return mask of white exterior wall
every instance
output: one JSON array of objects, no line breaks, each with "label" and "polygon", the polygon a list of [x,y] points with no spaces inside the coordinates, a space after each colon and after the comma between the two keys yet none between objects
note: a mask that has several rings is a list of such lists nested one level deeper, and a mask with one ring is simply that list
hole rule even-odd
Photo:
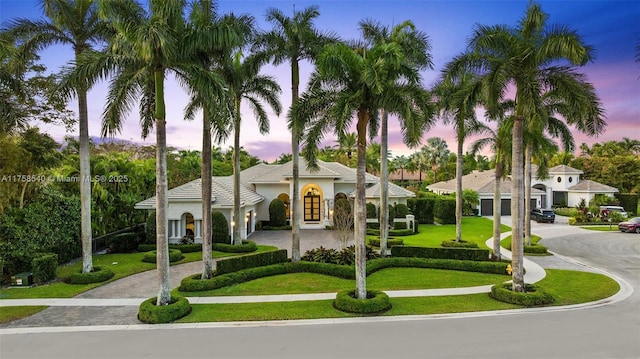
[{"label": "white exterior wall", "polygon": [[256,187],[255,191],[261,195],[265,197],[265,199],[257,205],[256,209],[258,218],[258,220],[267,221],[269,220],[269,206],[272,200],[282,193],[287,193],[291,199],[292,196],[289,185],[288,183],[283,183],[279,184],[256,184],[255,187]]}]

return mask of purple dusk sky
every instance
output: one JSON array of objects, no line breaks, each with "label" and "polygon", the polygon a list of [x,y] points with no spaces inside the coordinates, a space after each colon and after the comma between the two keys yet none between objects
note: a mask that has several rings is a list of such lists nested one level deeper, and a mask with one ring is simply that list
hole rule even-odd
[{"label": "purple dusk sky", "polygon": [[[624,137],[640,139],[640,64],[635,62],[635,49],[640,43],[640,1],[591,0],[587,1],[539,1],[544,11],[550,15],[549,23],[567,25],[578,32],[587,44],[593,45],[596,50],[596,60],[580,69],[594,85],[606,112],[607,128],[601,136],[593,139],[574,131],[576,144],[620,140]],[[358,22],[363,19],[374,19],[385,25],[391,25],[410,20],[430,37],[435,69],[423,72],[423,82],[426,87],[432,86],[446,63],[465,50],[466,40],[471,33],[474,24],[494,25],[499,24],[515,25],[524,14],[528,0],[502,1],[389,0],[367,1],[354,0],[342,1],[296,1],[296,10],[314,4],[319,4],[321,16],[316,20],[317,28],[324,31],[334,31],[344,39],[359,38]],[[283,153],[290,153],[290,135],[286,125],[286,114],[270,116],[271,130],[269,135],[261,136],[257,130],[252,113],[244,106],[241,145],[253,155],[271,161]],[[182,149],[201,150],[201,119],[189,122],[183,120],[182,112],[188,96],[170,77],[167,86],[167,144]],[[261,30],[269,30],[271,25],[263,20],[267,6],[279,8],[287,14],[292,14],[294,2],[278,0],[268,2],[248,0],[232,1],[218,1],[219,13],[246,13],[254,15]],[[42,13],[36,1],[24,0],[0,0],[0,22],[4,25],[8,20],[19,17],[38,18]],[[89,92],[89,127],[91,136],[100,137],[101,119],[107,84],[101,83]],[[42,62],[52,71],[56,71],[73,58],[72,49],[67,46],[54,46],[41,53]],[[283,90],[280,98],[284,109],[288,109],[291,95],[289,69],[286,64],[278,67],[266,66],[262,71],[277,78]],[[126,120],[120,138],[137,142],[152,144],[155,138],[154,132],[145,140],[141,140],[137,109]],[[390,149],[393,156],[410,154],[414,151],[403,146],[398,122],[393,120],[390,124]],[[423,135],[423,139],[436,136],[444,138],[452,151],[456,148],[453,129],[439,123]],[[62,126],[36,124],[59,141],[66,134],[77,135],[77,130],[67,134]],[[301,83],[305,84],[313,67],[304,64],[301,71]],[[325,137],[325,145],[335,145],[335,138]],[[77,111],[77,102],[68,103],[70,109]],[[219,144],[226,150],[232,143]]]}]

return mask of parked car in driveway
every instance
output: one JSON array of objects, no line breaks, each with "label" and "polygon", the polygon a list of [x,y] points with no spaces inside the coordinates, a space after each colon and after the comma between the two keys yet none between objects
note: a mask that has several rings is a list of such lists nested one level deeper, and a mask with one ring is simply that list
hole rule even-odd
[{"label": "parked car in driveway", "polygon": [[555,221],[555,213],[550,209],[544,209],[538,208],[531,211],[531,219],[534,220],[539,223],[542,222],[554,223]]},{"label": "parked car in driveway", "polygon": [[640,217],[635,217],[623,222],[619,222],[618,227],[619,231],[624,232],[632,232],[639,233],[640,235]]}]

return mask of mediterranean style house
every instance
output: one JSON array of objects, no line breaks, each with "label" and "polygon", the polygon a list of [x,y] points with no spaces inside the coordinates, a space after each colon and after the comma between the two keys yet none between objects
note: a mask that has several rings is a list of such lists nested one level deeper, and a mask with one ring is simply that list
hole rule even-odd
[{"label": "mediterranean style house", "polygon": [[[565,165],[560,165],[549,169],[549,178],[539,178],[535,177],[536,169],[534,165],[532,169],[533,176],[532,180],[531,199],[532,208],[550,208],[554,206],[577,206],[583,198],[587,203],[598,194],[612,196],[619,189],[590,180],[583,180],[579,177],[583,172]],[[479,193],[480,202],[478,209],[480,216],[493,216],[493,196],[495,180],[495,174],[494,170],[480,172],[476,171],[462,177],[462,189],[472,189]],[[511,215],[511,181],[508,176],[500,182],[501,204],[502,215]],[[455,179],[427,185],[427,189],[439,194],[448,194],[456,191]]]},{"label": "mediterranean style house", "polygon": [[[233,202],[233,176],[213,177],[212,186],[212,210],[224,213],[230,227],[240,225],[243,240],[254,232],[259,221],[269,221],[269,205],[273,199],[278,198],[284,202],[289,219],[290,198],[292,198],[292,161],[284,164],[259,164],[240,172],[241,192],[241,211],[243,218],[238,219],[232,218]],[[356,182],[356,170],[335,162],[327,162],[319,161],[319,171],[311,172],[301,163],[299,176],[300,204],[302,210],[301,229],[319,229],[332,224],[333,216],[333,207],[336,200],[343,198],[350,199],[354,197]],[[192,234],[196,243],[202,242],[202,215],[201,178],[168,190],[168,230],[170,243],[176,243],[185,235]],[[380,193],[380,178],[366,173],[366,200],[378,206]],[[406,204],[409,197],[416,197],[414,193],[389,182],[389,203]],[[154,210],[156,205],[156,198],[152,197],[136,204],[135,209]]]}]

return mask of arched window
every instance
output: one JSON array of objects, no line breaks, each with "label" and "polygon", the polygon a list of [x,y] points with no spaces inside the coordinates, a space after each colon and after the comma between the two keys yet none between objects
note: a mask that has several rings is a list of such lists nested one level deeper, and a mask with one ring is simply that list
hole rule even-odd
[{"label": "arched window", "polygon": [[316,222],[321,220],[321,206],[322,200],[320,188],[315,185],[308,185],[303,189],[304,217],[304,221],[311,222]]}]

